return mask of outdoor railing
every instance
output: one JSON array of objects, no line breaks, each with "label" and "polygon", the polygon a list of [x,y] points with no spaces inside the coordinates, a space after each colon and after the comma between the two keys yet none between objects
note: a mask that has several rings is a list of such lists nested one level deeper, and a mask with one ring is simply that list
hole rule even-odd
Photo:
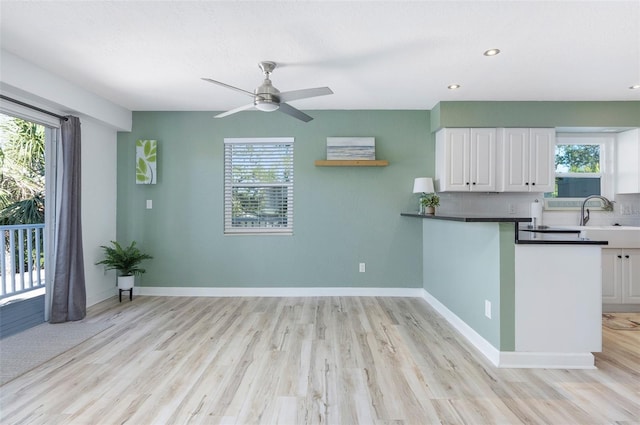
[{"label": "outdoor railing", "polygon": [[2,233],[0,241],[2,255],[0,257],[0,300],[11,296],[45,287],[44,272],[45,268],[44,257],[44,224],[31,224],[27,225],[18,225],[0,226]]}]

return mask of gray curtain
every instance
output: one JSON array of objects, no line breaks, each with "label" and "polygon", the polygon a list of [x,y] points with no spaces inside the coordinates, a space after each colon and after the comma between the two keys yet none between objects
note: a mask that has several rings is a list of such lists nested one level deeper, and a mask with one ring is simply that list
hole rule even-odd
[{"label": "gray curtain", "polygon": [[76,117],[68,116],[61,126],[61,138],[59,151],[61,155],[57,166],[62,167],[61,172],[60,192],[58,196],[59,206],[58,218],[56,221],[57,231],[55,249],[55,261],[50,322],[55,323],[80,320],[86,316],[86,296],[81,223],[81,141],[80,120]]}]

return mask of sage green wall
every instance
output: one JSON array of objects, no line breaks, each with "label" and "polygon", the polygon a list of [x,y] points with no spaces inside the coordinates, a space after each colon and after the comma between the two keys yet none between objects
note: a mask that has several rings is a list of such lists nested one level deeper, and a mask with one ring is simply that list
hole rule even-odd
[{"label": "sage green wall", "polygon": [[431,124],[432,132],[444,127],[640,127],[640,101],[598,102],[582,102],[574,101],[552,102],[543,101],[537,102],[462,101],[460,102],[441,102],[434,107],[431,116]]},{"label": "sage green wall", "polygon": [[500,309],[500,344],[499,349],[502,351],[515,351],[515,246],[514,242],[515,234],[515,225],[512,223],[501,223],[499,226],[500,238],[500,305],[495,307]]},{"label": "sage green wall", "polygon": [[[514,224],[488,223],[467,223],[463,222],[414,218],[413,220],[423,221],[423,235],[424,289],[496,348],[503,351],[512,351],[515,345],[514,284]],[[485,299],[492,303],[492,319],[485,317]]]},{"label": "sage green wall", "polygon": [[[146,263],[147,272],[137,283],[143,286],[179,287],[357,287],[422,288],[422,234],[419,220],[408,221],[400,216],[400,211],[415,210],[417,201],[411,191],[414,177],[434,175],[434,139],[429,127],[429,111],[309,111],[315,119],[306,124],[279,113],[245,112],[222,119],[213,119],[213,112],[134,112],[132,132],[118,134],[118,175],[117,238],[124,242],[135,240],[156,258]],[[223,139],[231,137],[273,137],[278,136],[295,137],[294,236],[223,236]],[[314,167],[314,160],[326,158],[326,139],[330,136],[375,136],[377,158],[390,160],[389,167]],[[135,185],[135,143],[137,139],[158,139],[158,185]],[[358,273],[358,262],[366,262],[366,273]],[[153,200],[153,209],[145,209],[146,199]]]}]

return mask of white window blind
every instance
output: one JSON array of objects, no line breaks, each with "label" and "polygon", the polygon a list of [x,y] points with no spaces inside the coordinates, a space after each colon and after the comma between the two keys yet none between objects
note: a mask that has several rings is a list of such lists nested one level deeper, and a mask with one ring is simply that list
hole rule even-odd
[{"label": "white window blind", "polygon": [[224,226],[225,234],[293,234],[293,158],[294,138],[234,138],[224,140],[225,152],[225,188],[224,195],[225,221]]}]

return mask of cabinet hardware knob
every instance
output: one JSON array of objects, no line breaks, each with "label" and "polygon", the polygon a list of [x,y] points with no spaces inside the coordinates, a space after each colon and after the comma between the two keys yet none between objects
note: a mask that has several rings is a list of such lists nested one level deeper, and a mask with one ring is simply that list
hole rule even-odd
[{"label": "cabinet hardware knob", "polygon": [[620,255],[618,255],[617,258],[622,258],[622,256]]},{"label": "cabinet hardware knob", "polygon": [[471,183],[467,182],[466,181],[466,185],[469,185]]},{"label": "cabinet hardware knob", "polygon": [[532,185],[535,185],[535,182],[533,182]]},{"label": "cabinet hardware knob", "polygon": [[628,260],[629,256],[630,255],[625,255],[625,259],[626,257]]},{"label": "cabinet hardware knob", "polygon": [[476,182],[471,183],[474,185],[476,185]]},{"label": "cabinet hardware knob", "polygon": [[529,185],[529,182],[526,182],[525,185]]}]

